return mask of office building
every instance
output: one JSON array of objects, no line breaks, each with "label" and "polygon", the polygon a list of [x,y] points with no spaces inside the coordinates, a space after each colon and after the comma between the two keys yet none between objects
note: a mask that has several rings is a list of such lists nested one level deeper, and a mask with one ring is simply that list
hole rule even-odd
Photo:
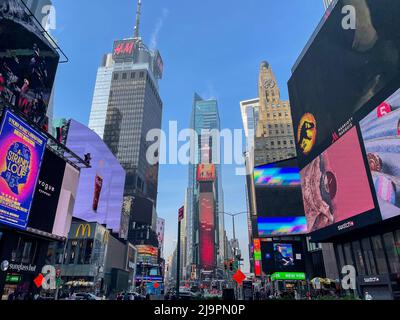
[{"label": "office building", "polygon": [[[218,109],[218,105],[216,100],[205,100],[195,93],[190,126],[196,133],[197,140],[195,144],[195,150],[190,150],[194,153],[193,162],[189,166],[189,179],[187,199],[187,207],[188,261],[187,266],[194,265],[201,269],[201,255],[206,251],[202,251],[201,230],[203,222],[201,221],[202,211],[202,204],[207,204],[207,210],[212,208],[212,215],[209,222],[213,231],[212,236],[213,246],[214,253],[210,253],[212,256],[208,262],[212,263],[214,268],[222,268],[224,259],[224,214],[223,193],[221,181],[221,167],[219,163],[218,154],[221,151],[214,147],[217,143],[212,135],[211,130],[215,130],[220,131],[220,121]],[[204,174],[211,174],[211,179],[201,179],[199,172],[204,169]],[[203,197],[205,193],[207,193],[206,199]],[[200,188],[203,184],[204,189]]]}]

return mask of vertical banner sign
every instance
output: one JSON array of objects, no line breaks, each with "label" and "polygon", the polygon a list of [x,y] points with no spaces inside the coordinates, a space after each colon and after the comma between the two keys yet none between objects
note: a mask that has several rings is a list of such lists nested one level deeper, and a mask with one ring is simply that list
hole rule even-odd
[{"label": "vertical banner sign", "polygon": [[261,243],[260,239],[254,239],[254,247],[253,252],[254,250],[255,271],[255,275],[257,276],[261,276],[262,272],[262,266],[261,268],[262,258],[261,247]]},{"label": "vertical banner sign", "polygon": [[183,220],[184,218],[184,207],[181,207],[178,212],[178,220],[179,222]]},{"label": "vertical banner sign", "polygon": [[9,111],[6,111],[1,125],[0,134],[0,222],[21,229],[26,229],[33,196],[37,182],[42,159],[48,139]]}]

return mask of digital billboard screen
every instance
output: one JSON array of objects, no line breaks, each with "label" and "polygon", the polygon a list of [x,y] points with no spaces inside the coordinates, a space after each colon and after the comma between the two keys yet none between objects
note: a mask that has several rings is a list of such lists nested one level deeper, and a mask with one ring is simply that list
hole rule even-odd
[{"label": "digital billboard screen", "polygon": [[307,232],[307,227],[306,216],[300,217],[258,217],[258,237],[279,236],[283,235],[306,234]]},{"label": "digital billboard screen", "polygon": [[21,1],[17,0],[1,0],[0,6],[0,99],[11,105],[22,113],[30,120],[34,122],[44,129],[47,129],[48,120],[46,115],[59,59],[59,55],[51,46],[40,29],[34,22],[32,18],[26,13]]},{"label": "digital billboard screen", "polygon": [[43,155],[47,144],[47,139],[44,135],[33,129],[27,124],[8,110],[4,112],[0,132],[0,222],[18,228],[25,229],[27,225],[33,197],[36,186]]},{"label": "digital billboard screen", "polygon": [[[288,84],[293,122],[296,134],[296,143],[300,167],[304,167],[331,144],[333,133],[346,124],[353,115],[361,111],[364,105],[372,103],[374,98],[390,83],[399,76],[400,64],[400,2],[396,0],[367,0],[363,1],[355,0],[339,0],[320,30],[312,40],[302,56],[300,61],[293,69],[293,74]],[[348,20],[342,12],[342,8],[347,5],[354,7],[357,13],[354,17],[357,28],[343,27],[343,23],[347,26]]]},{"label": "digital billboard screen", "polygon": [[262,269],[264,274],[270,275],[276,272],[301,272],[305,271],[305,259],[303,247],[301,241],[265,241],[265,239],[261,241]]},{"label": "digital billboard screen", "polygon": [[285,235],[305,233],[306,229],[299,168],[296,159],[290,159],[281,162],[260,166],[254,168],[253,176],[255,188],[256,199],[257,217],[253,217],[253,225],[256,225],[258,229],[258,236],[259,238],[275,235]]},{"label": "digital billboard screen", "polygon": [[49,233],[50,234],[54,234],[55,230],[53,229],[56,218],[56,214],[60,196],[66,165],[66,161],[58,156],[50,150],[46,149],[44,155],[34,196],[28,223],[28,227]]},{"label": "digital billboard screen", "polygon": [[113,232],[119,233],[121,225],[121,217],[125,179],[125,171],[104,142],[97,134],[85,126],[74,120],[71,120],[69,126],[66,146],[83,159],[86,154],[90,154],[90,168],[84,168],[81,172],[74,211],[74,216],[89,222],[97,222],[101,224],[106,224],[108,228],[113,230]]},{"label": "digital billboard screen", "polygon": [[360,125],[369,165],[383,221],[400,215],[400,90],[398,90],[378,106],[360,122]]},{"label": "digital billboard screen", "polygon": [[199,164],[197,167],[197,181],[199,182],[203,182],[214,181],[216,178],[216,168],[214,164]]},{"label": "digital billboard screen", "polygon": [[199,196],[199,238],[199,242],[200,264],[202,269],[207,270],[212,270],[215,266],[215,227],[214,198],[214,194],[210,192],[201,192]]},{"label": "digital billboard screen", "polygon": [[[350,219],[374,209],[375,206],[358,137],[357,128],[353,127],[352,129],[308,165],[301,171],[304,205],[309,232],[313,232],[344,221],[349,221],[349,223],[343,227],[338,227],[337,231],[350,228],[355,228],[362,225],[360,220],[358,223]],[[370,222],[375,221],[371,219]]]}]

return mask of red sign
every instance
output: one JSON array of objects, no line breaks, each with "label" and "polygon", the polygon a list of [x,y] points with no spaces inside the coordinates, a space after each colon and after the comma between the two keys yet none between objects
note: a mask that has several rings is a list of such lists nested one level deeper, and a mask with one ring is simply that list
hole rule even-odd
[{"label": "red sign", "polygon": [[159,283],[155,282],[153,285],[154,289],[158,289],[159,287]]},{"label": "red sign", "polygon": [[232,277],[234,281],[236,281],[239,286],[242,285],[243,281],[247,278],[246,277],[239,269],[233,276],[234,277]]},{"label": "red sign", "polygon": [[34,280],[34,282],[37,288],[40,288],[42,286],[44,279],[43,275],[41,274],[39,274]]},{"label": "red sign", "polygon": [[133,57],[133,55],[135,47],[135,40],[131,39],[128,40],[123,40],[114,42],[113,56],[115,60],[116,59],[127,57]]},{"label": "red sign", "polygon": [[386,102],[383,102],[382,104],[378,106],[377,111],[377,117],[380,118],[391,112],[392,110],[391,106]]},{"label": "red sign", "polygon": [[181,207],[178,212],[178,218],[179,222],[183,220],[184,218],[184,207]]}]

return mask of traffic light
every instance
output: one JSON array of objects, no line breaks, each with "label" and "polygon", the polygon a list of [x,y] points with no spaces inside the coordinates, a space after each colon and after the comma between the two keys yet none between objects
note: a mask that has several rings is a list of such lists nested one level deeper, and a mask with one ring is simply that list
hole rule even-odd
[{"label": "traffic light", "polygon": [[231,260],[229,264],[229,267],[230,271],[234,271],[234,260]]},{"label": "traffic light", "polygon": [[224,261],[224,268],[226,272],[228,268],[227,264],[227,261]]}]

